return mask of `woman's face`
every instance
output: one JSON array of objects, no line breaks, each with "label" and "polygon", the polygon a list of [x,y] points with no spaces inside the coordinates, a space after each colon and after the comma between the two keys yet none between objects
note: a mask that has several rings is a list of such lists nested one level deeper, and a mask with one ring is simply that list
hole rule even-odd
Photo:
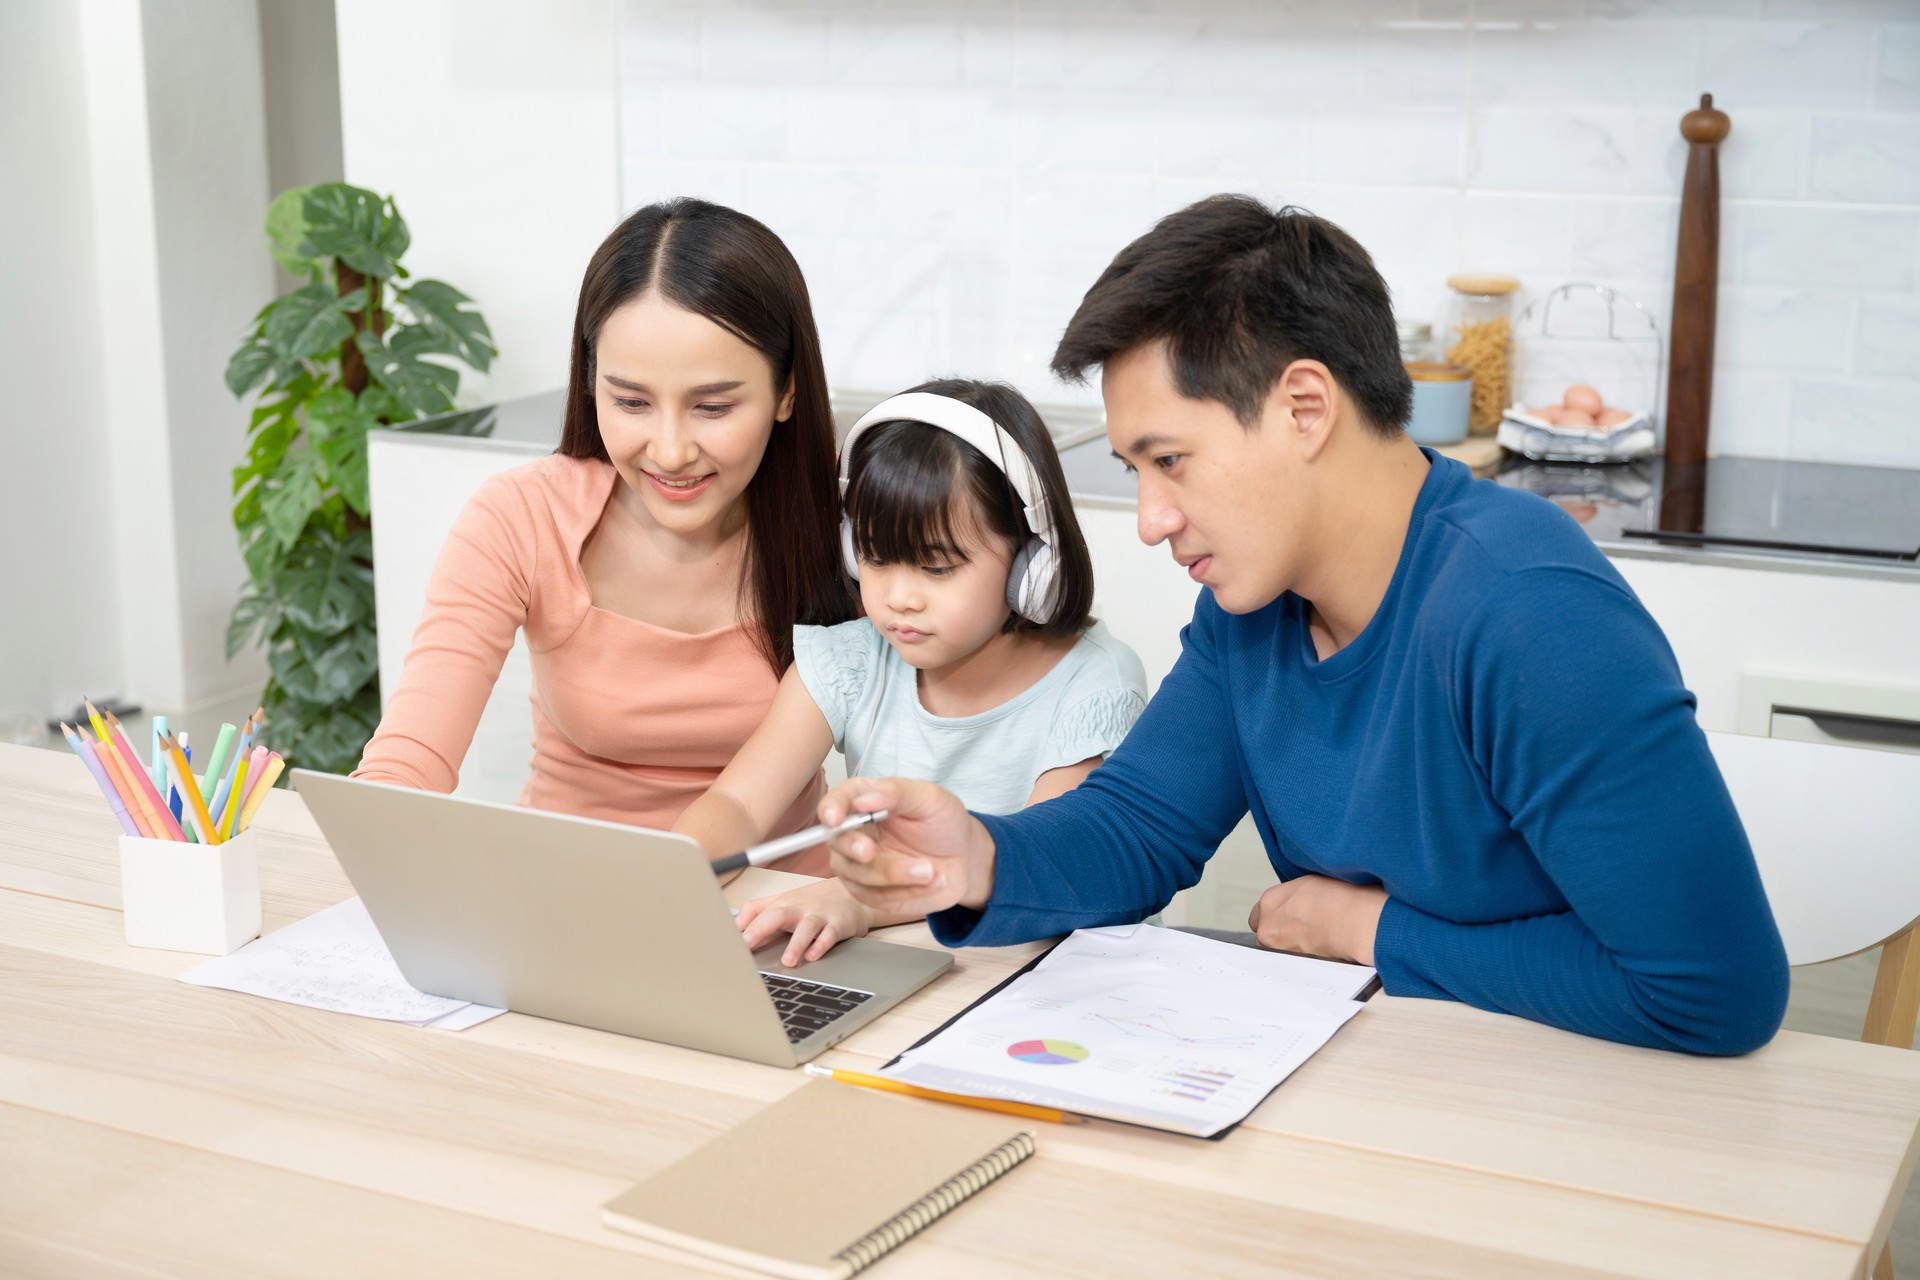
[{"label": "woman's face", "polygon": [[650,519],[663,529],[685,537],[723,536],[745,523],[744,493],[759,465],[773,430],[792,413],[793,387],[774,388],[772,366],[760,351],[708,318],[678,307],[651,291],[613,311],[602,326],[595,348],[595,401],[598,424],[609,458]]}]

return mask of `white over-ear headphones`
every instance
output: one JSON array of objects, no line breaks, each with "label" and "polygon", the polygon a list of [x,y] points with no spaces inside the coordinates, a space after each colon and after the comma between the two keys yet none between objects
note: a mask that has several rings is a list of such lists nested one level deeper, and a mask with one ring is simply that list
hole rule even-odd
[{"label": "white over-ear headphones", "polygon": [[[1029,621],[1046,623],[1054,607],[1057,568],[1052,545],[1053,529],[1040,476],[1016,441],[984,412],[957,399],[932,392],[908,392],[888,398],[862,416],[849,431],[841,448],[840,485],[844,502],[854,444],[863,431],[877,424],[905,420],[937,427],[972,445],[1005,473],[1022,505],[1026,521],[1035,536],[1014,553],[1005,594],[1011,610]],[[859,566],[851,522],[844,514],[841,529],[844,562],[850,575],[858,580]]]}]

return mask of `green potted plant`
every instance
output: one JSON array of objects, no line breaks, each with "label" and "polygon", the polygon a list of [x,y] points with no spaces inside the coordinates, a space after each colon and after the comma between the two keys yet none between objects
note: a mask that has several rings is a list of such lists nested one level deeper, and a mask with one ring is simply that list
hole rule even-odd
[{"label": "green potted plant", "polygon": [[233,517],[250,577],[229,623],[226,647],[229,658],[257,639],[265,643],[270,675],[263,697],[271,743],[293,765],[338,773],[352,769],[380,716],[366,442],[369,429],[452,410],[463,365],[485,372],[496,354],[488,324],[464,293],[438,280],[412,280],[400,261],[411,240],[392,199],[348,184],[333,183],[285,191],[272,202],[265,223],[272,252],[288,273],[308,280],[264,307],[226,368],[226,385],[238,397],[260,394],[250,420],[246,458],[233,472]]}]

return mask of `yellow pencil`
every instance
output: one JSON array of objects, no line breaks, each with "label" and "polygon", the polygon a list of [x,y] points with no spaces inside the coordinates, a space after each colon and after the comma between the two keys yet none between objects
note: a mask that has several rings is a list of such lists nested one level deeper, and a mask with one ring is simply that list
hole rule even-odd
[{"label": "yellow pencil", "polygon": [[244,787],[249,761],[246,755],[237,756],[220,825],[222,839],[230,839],[237,831],[237,821],[244,793]]},{"label": "yellow pencil", "polygon": [[189,817],[201,842],[208,845],[217,845],[221,842],[196,781],[173,735],[169,733],[161,739],[175,788],[181,793],[184,814]]},{"label": "yellow pencil", "polygon": [[808,1063],[804,1070],[809,1074],[848,1084],[1063,1124],[1085,1124],[1084,1117],[1056,1109],[997,1099],[953,1094],[924,1088],[883,1077]]},{"label": "yellow pencil", "polygon": [[90,699],[83,699],[91,725],[99,741],[104,743],[110,740],[102,715]]},{"label": "yellow pencil", "polygon": [[284,767],[284,759],[275,753],[270,755],[259,780],[251,792],[246,795],[235,829],[236,834],[247,829]]}]

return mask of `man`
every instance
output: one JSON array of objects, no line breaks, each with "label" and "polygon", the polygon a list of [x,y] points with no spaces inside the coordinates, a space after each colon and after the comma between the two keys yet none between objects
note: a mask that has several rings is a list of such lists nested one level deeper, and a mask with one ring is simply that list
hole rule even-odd
[{"label": "man", "polygon": [[990,946],[1147,917],[1200,875],[1204,862],[1249,807],[1281,882],[1255,904],[1249,921],[1261,945],[1374,964],[1390,994],[1455,999],[1610,1040],[1726,1055],[1763,1045],[1778,1028],[1788,987],[1784,952],[1744,835],[1663,635],[1577,524],[1538,498],[1473,480],[1464,467],[1414,446],[1401,431],[1411,405],[1387,290],[1365,251],[1334,225],[1302,212],[1219,195],[1170,216],[1119,255],[1083,299],[1052,362],[1063,378],[1100,366],[1110,443],[1138,477],[1140,537],[1169,550],[1203,587],[1177,663],[1124,744],[1073,793],[1012,816],[972,817],[950,795],[922,781],[850,779],[822,802],[823,820],[886,807],[889,819],[834,842],[834,867],[860,899],[928,911],[943,943]]}]

